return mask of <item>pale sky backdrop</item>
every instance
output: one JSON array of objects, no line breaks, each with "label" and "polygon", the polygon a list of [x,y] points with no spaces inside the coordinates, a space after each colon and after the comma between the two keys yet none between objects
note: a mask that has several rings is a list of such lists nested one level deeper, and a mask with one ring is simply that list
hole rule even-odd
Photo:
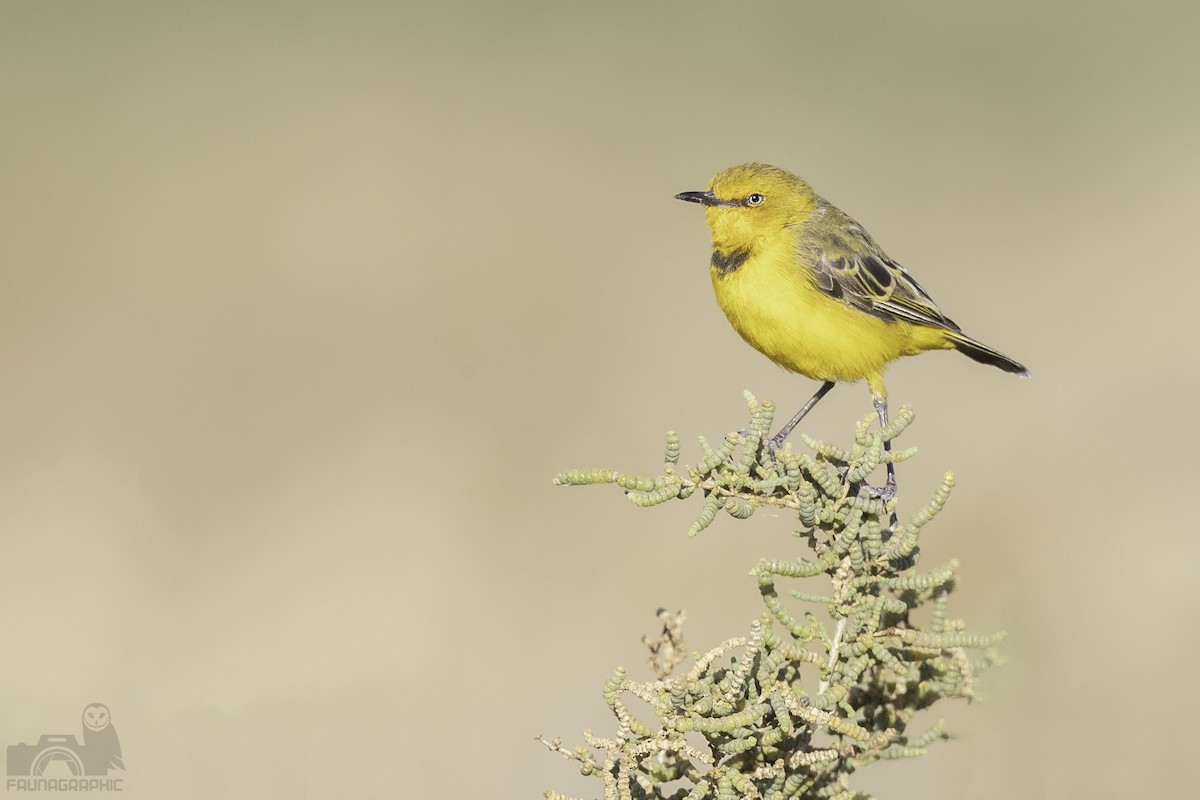
[{"label": "pale sky backdrop", "polygon": [[[787,516],[721,519],[695,541],[684,535],[700,501],[638,510],[614,488],[554,489],[550,477],[568,466],[656,470],[666,429],[680,431],[688,461],[699,433],[714,439],[744,423],[743,388],[792,412],[816,384],[778,370],[734,335],[713,301],[701,211],[671,198],[731,164],[758,159],[791,169],[864,224],[966,330],[1031,367],[1024,381],[947,352],[902,361],[887,374],[892,400],[918,412],[905,441],[922,452],[900,468],[903,508],[915,511],[950,468],[960,487],[925,539],[926,564],[962,561],[955,611],[980,631],[1007,629],[1006,666],[982,680],[984,703],[940,709],[961,737],[920,760],[868,767],[859,785],[889,799],[1192,796],[1196,747],[1200,533],[1196,532],[1198,379],[1196,229],[1200,211],[1200,12],[1194,3],[1023,2],[247,3],[11,2],[0,4],[0,497],[0,745],[78,732],[85,705],[106,703],[124,751],[124,798],[538,798],[546,787],[597,798],[601,788],[533,739],[614,731],[600,688],[618,663],[646,677],[640,635],[654,631],[657,606],[688,609],[688,646],[700,650],[744,632],[761,607],[748,569],[761,557],[798,556]],[[844,442],[871,407],[865,386],[838,387],[803,426],[811,434]]]}]

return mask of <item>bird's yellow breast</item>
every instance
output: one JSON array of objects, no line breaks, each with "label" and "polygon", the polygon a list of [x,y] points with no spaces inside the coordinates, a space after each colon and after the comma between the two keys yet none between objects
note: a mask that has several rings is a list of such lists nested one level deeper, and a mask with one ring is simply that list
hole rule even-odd
[{"label": "bird's yellow breast", "polygon": [[888,362],[926,348],[913,341],[913,326],[899,321],[885,321],[819,291],[814,273],[798,256],[794,235],[789,232],[757,242],[750,256],[733,269],[719,269],[720,256],[715,257],[711,271],[717,302],[742,338],[781,367],[823,381],[854,381],[866,378],[882,386],[881,373]]}]

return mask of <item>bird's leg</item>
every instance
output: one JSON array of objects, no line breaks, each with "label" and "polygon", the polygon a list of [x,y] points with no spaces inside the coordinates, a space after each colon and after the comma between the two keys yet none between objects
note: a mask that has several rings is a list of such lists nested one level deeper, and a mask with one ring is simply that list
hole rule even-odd
[{"label": "bird's leg", "polygon": [[[895,496],[897,488],[894,463],[890,460],[886,463],[887,479],[884,487],[869,487],[872,493],[886,502],[891,500]],[[887,404],[886,397],[875,394],[872,399],[878,416],[881,428],[886,428],[888,423]],[[898,521],[897,516],[893,510],[890,518],[891,528],[895,528]],[[890,439],[883,442],[883,449],[890,454],[891,448]]]},{"label": "bird's leg", "polygon": [[835,381],[826,381],[795,415],[781,428],[779,432],[769,439],[767,443],[768,449],[772,453],[782,447],[783,443],[795,427],[820,400],[826,394],[834,387]]}]

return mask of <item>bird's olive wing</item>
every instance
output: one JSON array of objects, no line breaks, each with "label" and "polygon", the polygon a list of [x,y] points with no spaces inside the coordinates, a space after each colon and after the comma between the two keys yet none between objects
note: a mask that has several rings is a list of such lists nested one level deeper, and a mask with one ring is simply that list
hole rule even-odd
[{"label": "bird's olive wing", "polygon": [[842,212],[826,204],[820,207],[799,239],[802,258],[814,271],[818,288],[823,292],[860,310],[886,320],[902,320],[912,323],[959,331],[958,325],[941,313],[932,299],[901,265],[887,257],[861,226]]}]

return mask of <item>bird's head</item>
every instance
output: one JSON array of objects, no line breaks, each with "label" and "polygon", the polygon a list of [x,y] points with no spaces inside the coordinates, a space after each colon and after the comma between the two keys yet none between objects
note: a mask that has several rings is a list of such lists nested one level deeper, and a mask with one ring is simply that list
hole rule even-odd
[{"label": "bird's head", "polygon": [[712,232],[714,246],[723,249],[752,248],[756,240],[774,235],[787,226],[802,223],[811,215],[816,203],[816,197],[806,182],[787,171],[766,164],[750,163],[728,168],[712,178],[706,191],[682,192],[675,199],[698,203],[706,207],[706,220]]}]

